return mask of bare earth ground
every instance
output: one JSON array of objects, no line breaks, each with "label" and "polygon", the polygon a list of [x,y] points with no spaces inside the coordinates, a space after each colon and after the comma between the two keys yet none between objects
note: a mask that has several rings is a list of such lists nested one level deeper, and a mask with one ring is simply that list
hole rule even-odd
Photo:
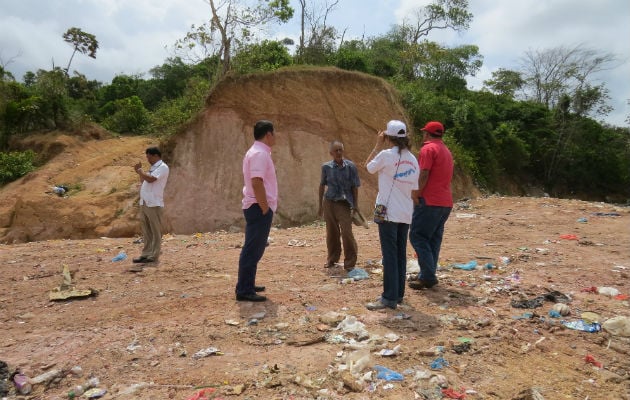
[{"label": "bare earth ground", "polygon": [[[579,320],[584,311],[596,312],[602,322],[614,316],[630,316],[628,301],[581,290],[590,287],[610,286],[630,295],[630,209],[606,204],[544,198],[515,198],[491,197],[459,203],[448,222],[441,257],[440,283],[435,289],[407,292],[404,305],[395,311],[368,311],[363,304],[381,295],[380,254],[377,229],[354,228],[360,251],[359,267],[369,272],[369,279],[343,284],[343,269],[325,270],[324,228],[320,224],[272,231],[271,242],[259,267],[257,284],[266,285],[267,303],[235,302],[234,290],[242,233],[203,233],[192,235],[165,235],[160,263],[136,274],[128,271],[141,246],[130,238],[44,241],[0,246],[0,360],[32,377],[54,369],[64,371],[51,382],[34,385],[29,399],[62,399],[76,385],[96,376],[107,399],[190,399],[204,386],[215,387],[214,395],[227,399],[404,399],[441,398],[440,383],[447,393],[467,393],[465,399],[630,399],[630,345],[627,338],[568,329],[547,315],[553,304],[550,300],[535,309],[511,308],[511,300],[531,299],[555,290],[571,297],[569,321]],[[65,263],[73,272],[76,289],[97,288],[99,296],[51,303],[47,293],[62,282],[61,269]],[[344,316],[353,316],[364,324],[369,338],[359,341],[352,333],[333,329]],[[384,381],[369,373],[376,364],[404,374],[404,381]],[[495,264],[496,269],[467,271],[448,266],[473,260]],[[221,354],[193,357],[194,353],[214,346]],[[430,367],[439,356],[449,363],[439,370]],[[398,346],[398,355],[383,357],[378,352]],[[122,262],[110,261],[123,249],[129,256]],[[587,354],[603,365],[603,369],[585,361]],[[80,377],[68,371],[78,365],[84,373]],[[575,234],[579,240],[560,239],[563,234]],[[527,312],[535,314],[530,319],[515,319]],[[620,216],[598,216],[593,213],[616,213]],[[356,377],[342,369],[351,365]],[[467,338],[472,343],[468,349],[461,345]],[[432,353],[438,345],[443,347],[442,354]],[[510,257],[505,265],[500,257]]]}]

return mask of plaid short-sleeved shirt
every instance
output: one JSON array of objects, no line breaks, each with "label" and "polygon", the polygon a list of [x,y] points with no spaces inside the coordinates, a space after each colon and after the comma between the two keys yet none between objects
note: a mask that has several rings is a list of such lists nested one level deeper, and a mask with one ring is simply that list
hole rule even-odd
[{"label": "plaid short-sleeved shirt", "polygon": [[352,161],[344,159],[341,167],[333,160],[327,162],[322,165],[321,174],[321,179],[320,184],[327,187],[324,197],[330,200],[337,201],[344,200],[348,201],[351,207],[355,208],[355,200],[352,193],[352,187],[360,187],[360,181],[357,169],[355,165]]}]

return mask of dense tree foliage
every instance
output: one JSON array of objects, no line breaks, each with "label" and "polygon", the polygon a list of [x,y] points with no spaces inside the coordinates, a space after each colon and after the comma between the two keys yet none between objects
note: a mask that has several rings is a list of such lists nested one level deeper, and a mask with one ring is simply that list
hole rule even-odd
[{"label": "dense tree foliage", "polygon": [[[60,68],[26,73],[19,83],[3,65],[0,69],[0,149],[8,150],[9,137],[43,129],[72,129],[92,120],[119,134],[149,134],[162,137],[174,134],[203,108],[205,96],[225,71],[234,75],[273,70],[297,64],[330,65],[347,70],[364,72],[387,80],[398,89],[414,132],[430,120],[441,120],[448,130],[445,139],[455,156],[457,168],[471,175],[480,187],[490,192],[505,190],[505,185],[540,186],[551,195],[601,199],[630,199],[630,132],[628,128],[608,126],[591,118],[608,112],[606,87],[590,80],[593,73],[610,65],[615,57],[581,47],[531,50],[523,56],[523,65],[518,70],[498,69],[480,92],[467,89],[467,78],[476,74],[482,66],[482,57],[476,45],[447,46],[427,40],[434,29],[465,30],[472,19],[466,0],[436,0],[382,36],[348,40],[326,21],[338,1],[330,0],[319,10],[301,0],[302,37],[293,55],[287,47],[293,42],[255,38],[250,29],[262,21],[286,21],[292,14],[287,1],[263,2],[248,0],[255,11],[249,25],[238,25],[242,31],[219,32],[231,19],[213,19],[207,26],[193,30],[179,43],[180,47],[198,48],[208,46],[196,58],[170,57],[145,75],[118,75],[108,84],[92,81],[76,71],[71,77]],[[219,18],[218,8],[241,4],[238,0],[208,1]],[[12,179],[30,168],[26,156],[10,163],[24,165]],[[245,8],[232,9],[232,19],[244,12]]]}]

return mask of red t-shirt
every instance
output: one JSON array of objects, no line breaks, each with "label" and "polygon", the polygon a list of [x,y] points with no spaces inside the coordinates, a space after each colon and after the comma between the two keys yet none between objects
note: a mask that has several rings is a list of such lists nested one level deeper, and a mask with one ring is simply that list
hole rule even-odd
[{"label": "red t-shirt", "polygon": [[432,206],[451,207],[453,206],[451,183],[453,172],[453,159],[450,151],[441,139],[430,139],[423,144],[418,156],[418,162],[421,170],[429,170],[429,178],[424,188],[421,193],[421,197],[425,199],[426,205]]}]

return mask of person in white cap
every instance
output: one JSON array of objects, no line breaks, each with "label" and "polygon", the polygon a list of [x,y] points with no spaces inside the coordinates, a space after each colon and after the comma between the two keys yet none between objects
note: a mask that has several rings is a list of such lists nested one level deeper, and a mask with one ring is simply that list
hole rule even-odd
[{"label": "person in white cap", "polygon": [[[383,266],[383,291],[381,297],[376,301],[365,304],[370,311],[386,308],[396,309],[397,305],[402,303],[405,291],[406,271],[406,255],[408,231],[412,218],[413,208],[412,191],[418,189],[419,166],[416,157],[409,151],[409,140],[406,125],[397,119],[388,122],[386,130],[378,133],[376,145],[365,162],[368,172],[372,174],[378,173],[378,194],[376,199],[375,220],[378,224]],[[379,152],[379,147],[388,147]]]}]

